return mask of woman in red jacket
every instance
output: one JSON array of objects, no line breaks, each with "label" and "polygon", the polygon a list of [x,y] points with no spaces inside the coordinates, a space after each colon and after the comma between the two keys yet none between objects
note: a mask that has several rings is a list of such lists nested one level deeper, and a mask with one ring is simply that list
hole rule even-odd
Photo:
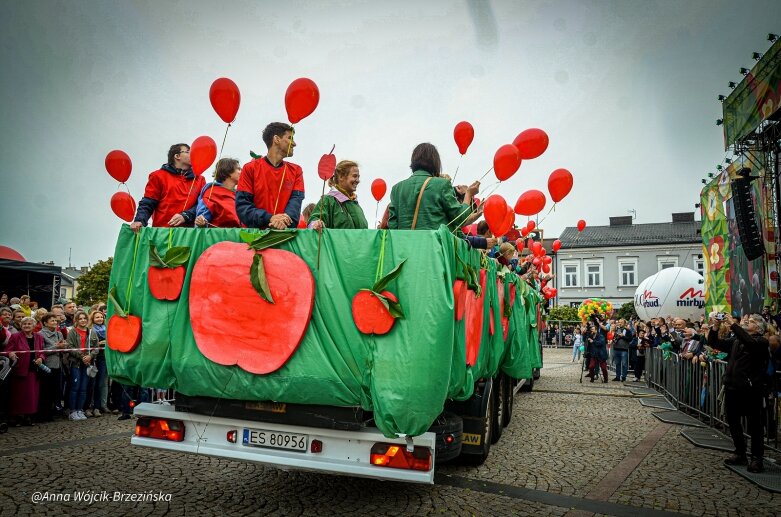
[{"label": "woman in red jacket", "polygon": [[9,340],[6,351],[12,361],[17,360],[16,364],[11,372],[10,390],[11,394],[9,413],[16,420],[15,425],[34,425],[31,418],[37,411],[39,399],[39,381],[37,373],[44,359],[43,349],[44,345],[43,337],[39,334],[34,332],[36,321],[31,317],[24,317],[21,322],[21,332],[14,333]]},{"label": "woman in red jacket", "polygon": [[241,227],[235,208],[235,193],[241,172],[241,167],[237,160],[229,158],[223,158],[217,162],[215,173],[215,182],[205,185],[199,195],[197,204],[195,224],[199,227]]}]

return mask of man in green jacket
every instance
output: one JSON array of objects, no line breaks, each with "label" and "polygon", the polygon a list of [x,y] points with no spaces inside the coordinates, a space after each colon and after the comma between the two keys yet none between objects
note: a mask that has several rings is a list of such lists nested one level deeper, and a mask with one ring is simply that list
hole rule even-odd
[{"label": "man in green jacket", "polygon": [[[434,230],[445,224],[453,231],[467,224],[476,217],[471,207],[473,195],[478,194],[480,183],[476,181],[466,189],[463,205],[457,200],[451,182],[441,176],[441,161],[436,147],[429,143],[421,143],[413,150],[410,167],[413,172],[411,177],[394,185],[391,191],[388,224],[388,229],[419,229]],[[424,190],[418,206],[421,189]],[[415,219],[416,207],[418,212]]]}]

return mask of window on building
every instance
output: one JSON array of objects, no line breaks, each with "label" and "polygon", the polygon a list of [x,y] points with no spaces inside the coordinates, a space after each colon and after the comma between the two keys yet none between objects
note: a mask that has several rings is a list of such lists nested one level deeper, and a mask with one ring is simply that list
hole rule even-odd
[{"label": "window on building", "polygon": [[579,262],[566,262],[562,261],[562,267],[564,278],[563,287],[579,287]]},{"label": "window on building", "polygon": [[704,260],[703,258],[694,257],[694,270],[699,274],[704,276],[705,273]]},{"label": "window on building", "polygon": [[603,287],[602,262],[601,260],[599,261],[590,261],[588,262],[584,261],[584,265],[586,272],[586,287]]},{"label": "window on building", "polygon": [[59,297],[62,298],[66,298],[67,296],[67,294],[66,289],[61,287],[59,293]]},{"label": "window on building", "polygon": [[669,268],[674,267],[678,267],[678,256],[658,256],[658,271]]},{"label": "window on building", "polygon": [[618,270],[619,286],[637,286],[638,270],[638,258],[618,258]]}]

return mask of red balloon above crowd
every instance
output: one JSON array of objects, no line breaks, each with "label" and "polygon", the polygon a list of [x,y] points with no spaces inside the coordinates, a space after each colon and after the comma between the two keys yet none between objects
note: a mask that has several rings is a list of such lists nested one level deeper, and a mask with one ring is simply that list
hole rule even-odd
[{"label": "red balloon above crowd", "polygon": [[298,78],[291,83],[288,87],[285,96],[285,105],[289,120],[291,124],[295,124],[313,113],[319,103],[320,94],[317,85],[310,78]]},{"label": "red balloon above crowd", "polygon": [[130,158],[123,150],[112,150],[107,155],[105,159],[105,167],[108,173],[115,179],[121,183],[126,182],[130,177],[132,169],[132,163]]},{"label": "red balloon above crowd", "polygon": [[223,77],[215,80],[212,84],[209,91],[209,98],[212,106],[215,111],[222,120],[227,123],[232,123],[235,119],[239,108],[241,96],[238,87],[231,79]]},{"label": "red balloon above crowd", "polygon": [[474,138],[474,128],[468,121],[461,121],[454,127],[454,139],[461,155],[466,153]]}]

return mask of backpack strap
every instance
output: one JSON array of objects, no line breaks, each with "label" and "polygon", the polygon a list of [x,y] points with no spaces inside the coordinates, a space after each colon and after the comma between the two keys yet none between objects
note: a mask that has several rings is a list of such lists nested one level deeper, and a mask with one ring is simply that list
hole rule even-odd
[{"label": "backpack strap", "polygon": [[413,230],[415,230],[420,206],[424,190],[429,182],[433,177],[428,177],[424,182],[419,193],[417,200],[411,228]]}]

